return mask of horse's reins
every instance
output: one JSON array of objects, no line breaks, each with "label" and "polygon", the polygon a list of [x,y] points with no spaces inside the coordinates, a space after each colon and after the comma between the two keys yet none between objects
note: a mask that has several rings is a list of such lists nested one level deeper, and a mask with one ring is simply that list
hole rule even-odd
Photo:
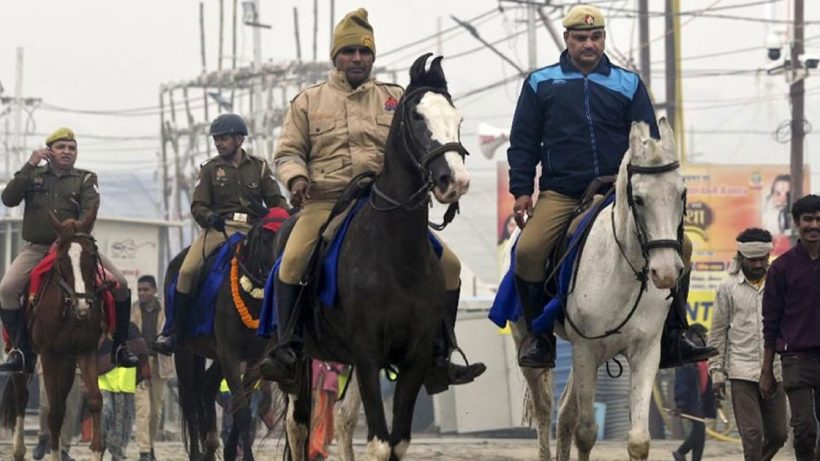
[{"label": "horse's reins", "polygon": [[[400,208],[411,210],[421,208],[429,203],[429,193],[435,185],[429,171],[429,164],[449,151],[456,151],[463,159],[469,153],[460,141],[448,142],[426,152],[411,127],[406,121],[412,116],[410,106],[407,102],[417,95],[426,92],[433,92],[444,96],[451,102],[451,97],[448,92],[435,87],[423,86],[414,89],[404,95],[400,104],[401,110],[400,131],[402,141],[407,152],[425,152],[420,161],[413,154],[409,156],[414,165],[422,175],[423,183],[419,188],[402,201],[389,196],[374,183],[372,187],[373,193],[370,200],[371,207],[376,211],[384,212],[396,210]],[[449,205],[441,224],[429,223],[430,227],[436,230],[443,230],[452,220],[459,209],[458,202]],[[374,195],[387,202],[390,206],[382,207],[377,206],[373,199]]]},{"label": "horse's reins", "polygon": [[[75,309],[80,299],[87,299],[91,305],[94,305],[100,293],[106,289],[104,285],[99,286],[93,293],[86,292],[84,293],[77,293],[72,286],[67,283],[64,276],[60,274],[58,269],[57,285],[63,290],[67,296],[65,298],[63,316],[69,308]],[[96,240],[91,234],[85,233],[75,233],[72,238],[79,239],[86,239],[90,241],[96,251],[93,255],[95,274],[99,280],[105,281],[105,274],[104,270],[101,266],[101,261],[99,257]]]},{"label": "horse's reins", "polygon": [[[682,248],[683,232],[683,215],[678,230],[678,240],[666,239],[648,240],[645,225],[637,212],[632,190],[632,174],[658,175],[677,170],[680,165],[677,160],[667,164],[658,166],[637,166],[627,163],[627,202],[636,223],[636,232],[641,248],[644,264],[638,271],[627,256],[622,243],[617,236],[614,218],[614,206],[610,214],[613,237],[620,252],[640,284],[638,295],[627,316],[614,328],[607,330],[603,334],[592,336],[584,334],[572,320],[566,308],[566,303],[563,303],[565,319],[579,336],[588,340],[602,339],[617,333],[627,324],[636,311],[644,293],[648,287],[648,279],[649,251],[660,248],[674,248],[679,254]],[[573,286],[578,270],[580,259],[579,255],[573,276]],[[684,215],[686,200],[685,194],[682,198],[684,205]]]}]

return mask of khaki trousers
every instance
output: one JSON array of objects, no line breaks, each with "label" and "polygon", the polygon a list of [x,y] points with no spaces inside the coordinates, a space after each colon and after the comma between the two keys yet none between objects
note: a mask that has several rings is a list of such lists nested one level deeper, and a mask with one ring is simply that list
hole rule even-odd
[{"label": "khaki trousers", "polygon": [[[177,281],[176,290],[187,295],[191,293],[193,283],[198,279],[200,271],[206,257],[225,241],[225,235],[221,232],[211,229],[205,229],[192,244],[180,268]],[[226,233],[229,237],[238,232],[246,233],[251,228],[247,224],[231,221],[226,222]]]},{"label": "khaki trousers", "polygon": [[[66,399],[64,419],[61,429],[60,438],[60,446],[62,450],[69,451],[79,417],[82,405],[82,392],[84,387],[80,373],[75,373],[74,381],[69,392]],[[38,367],[39,389],[39,436],[44,436],[49,434],[48,418],[49,412],[49,405],[43,377],[40,367]]]},{"label": "khaki trousers", "polygon": [[[17,310],[21,308],[21,298],[28,283],[32,271],[48,252],[50,245],[43,245],[26,243],[21,251],[7,269],[0,284],[0,308],[8,310]],[[128,299],[128,285],[122,273],[112,264],[110,260],[99,252],[100,261],[104,268],[111,273],[118,283],[119,288],[113,292],[116,301],[122,301]]]},{"label": "khaki trousers", "polygon": [[578,200],[549,190],[540,193],[534,207],[533,214],[528,220],[519,238],[516,249],[515,274],[526,282],[536,283],[544,281],[547,275],[546,267],[550,254],[566,229],[572,216],[572,212],[578,204]]},{"label": "khaki trousers", "polygon": [[[516,249],[516,261],[515,274],[526,282],[536,283],[544,281],[547,275],[546,266],[549,258],[555,246],[566,230],[575,208],[578,204],[578,200],[549,190],[540,193],[537,201],[534,207],[533,214],[527,221],[525,228],[521,232]],[[692,242],[685,234],[682,249],[682,260],[685,267],[684,272],[688,271],[690,265],[692,250]]]},{"label": "khaki trousers", "polygon": [[136,439],[140,453],[146,453],[151,451],[156,440],[163,409],[166,381],[159,376],[159,366],[157,357],[149,357],[149,363],[151,371],[151,378],[138,383],[135,393],[136,411]]},{"label": "khaki trousers", "polygon": [[[292,231],[284,249],[278,275],[281,282],[293,285],[297,284],[300,280],[306,267],[310,253],[319,238],[319,231],[321,227],[327,220],[336,201],[311,201],[305,205],[301,211],[300,216]],[[440,260],[447,290],[457,290],[460,286],[460,263],[456,256],[441,240],[443,252]]]},{"label": "khaki trousers", "polygon": [[745,461],[770,461],[786,442],[788,437],[787,399],[781,383],[777,383],[773,397],[769,399],[763,399],[760,394],[758,382],[745,380],[731,379],[732,406],[738,430],[741,436],[744,457]]}]

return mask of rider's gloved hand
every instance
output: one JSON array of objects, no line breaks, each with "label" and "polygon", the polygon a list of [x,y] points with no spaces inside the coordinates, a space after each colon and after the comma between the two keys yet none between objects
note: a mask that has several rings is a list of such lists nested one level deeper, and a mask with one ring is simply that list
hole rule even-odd
[{"label": "rider's gloved hand", "polygon": [[207,217],[206,225],[208,228],[212,228],[220,232],[225,232],[225,219],[217,214],[213,214]]}]

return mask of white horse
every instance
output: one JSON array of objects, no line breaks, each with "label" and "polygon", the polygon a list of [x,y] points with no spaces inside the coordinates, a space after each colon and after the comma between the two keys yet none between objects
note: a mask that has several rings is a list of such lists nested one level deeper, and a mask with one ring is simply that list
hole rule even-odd
[{"label": "white horse", "polygon": [[[566,323],[555,327],[555,332],[572,343],[572,371],[559,403],[557,435],[557,458],[562,461],[570,460],[570,443],[574,435],[579,460],[588,460],[598,432],[593,409],[598,367],[619,354],[626,356],[630,370],[630,404],[631,426],[628,437],[629,460],[644,460],[648,458],[650,437],[648,423],[651,394],[660,359],[660,337],[671,301],[669,290],[675,286],[683,268],[680,252],[679,233],[685,206],[685,186],[679,170],[673,131],[664,117],[658,121],[662,140],[651,139],[648,125],[642,122],[633,123],[629,139],[629,149],[622,160],[616,185],[616,202],[603,210],[593,223],[574,276],[574,287],[566,301]],[[521,368],[530,390],[527,405],[530,414],[535,416],[539,440],[539,460],[550,460],[549,430],[553,391],[551,370]],[[527,331],[521,320],[511,326],[518,347]]]}]

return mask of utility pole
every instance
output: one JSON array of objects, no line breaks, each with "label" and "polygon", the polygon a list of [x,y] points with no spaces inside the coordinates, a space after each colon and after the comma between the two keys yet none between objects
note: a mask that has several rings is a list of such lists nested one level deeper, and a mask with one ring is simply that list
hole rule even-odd
[{"label": "utility pole", "polygon": [[665,106],[667,119],[674,132],[679,155],[682,163],[686,163],[686,152],[684,142],[682,104],[682,89],[680,85],[680,70],[679,66],[680,46],[679,0],[666,0],[665,28],[667,32],[665,40],[665,58],[666,70],[665,74],[666,100]]},{"label": "utility pole", "polygon": [[[14,130],[14,140],[12,144],[12,148],[14,164],[18,164],[23,152],[23,120],[22,116],[24,103],[23,98],[23,57],[24,55],[22,47],[17,47],[16,51],[15,84],[14,106],[13,110]],[[11,176],[11,165],[7,157],[6,173],[8,178]]]},{"label": "utility pole", "polygon": [[648,0],[639,0],[639,35],[640,69],[641,77],[647,88],[651,88],[650,55],[649,21],[648,12]]},{"label": "utility pole", "polygon": [[536,11],[536,6],[532,3],[526,3],[527,15],[527,30],[528,52],[528,71],[531,71],[537,67],[537,40],[535,23]]},{"label": "utility pole", "polygon": [[791,189],[791,203],[803,196],[803,178],[804,122],[805,77],[807,74],[802,70],[803,65],[799,58],[804,52],[804,0],[794,0],[794,13],[793,26],[794,30],[791,51],[791,66],[792,80],[790,86],[791,118],[790,170],[792,184]]},{"label": "utility pole", "polygon": [[[253,63],[254,71],[260,74],[254,78],[253,93],[253,117],[254,121],[253,125],[254,133],[253,139],[254,155],[263,155],[261,140],[263,115],[262,108],[262,86],[261,59],[261,27],[257,26],[253,26],[253,55],[254,59]],[[255,22],[261,23],[260,0],[253,0],[254,10],[256,15]]]}]

